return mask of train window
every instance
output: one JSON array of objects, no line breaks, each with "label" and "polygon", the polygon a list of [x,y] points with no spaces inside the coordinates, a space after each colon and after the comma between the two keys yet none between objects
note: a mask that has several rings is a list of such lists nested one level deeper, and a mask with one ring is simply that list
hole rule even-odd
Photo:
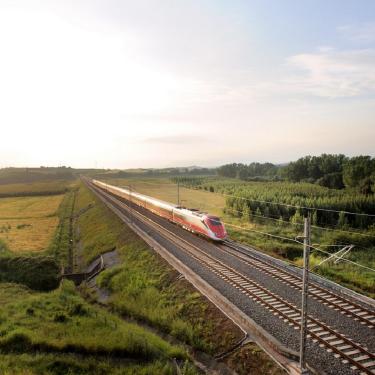
[{"label": "train window", "polygon": [[222,224],[219,218],[210,218],[209,220],[212,225],[217,226],[221,226]]}]

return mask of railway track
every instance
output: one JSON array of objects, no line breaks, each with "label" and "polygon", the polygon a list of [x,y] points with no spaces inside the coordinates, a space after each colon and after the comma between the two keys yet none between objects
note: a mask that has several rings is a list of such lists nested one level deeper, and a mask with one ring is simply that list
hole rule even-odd
[{"label": "railway track", "polygon": [[[375,329],[375,312],[338,294],[311,281],[310,280],[309,296],[346,316],[350,316],[356,321],[370,329]],[[301,278],[283,268],[260,259],[258,257],[251,255],[248,251],[244,252],[242,250],[242,246],[230,241],[225,241],[224,245],[219,245],[218,248],[222,251],[229,253],[247,265],[252,267],[297,290],[302,290],[302,282]]]},{"label": "railway track", "polygon": [[[174,244],[205,268],[247,297],[296,330],[300,329],[301,312],[298,307],[258,283],[247,275],[245,275],[222,261],[209,254],[200,248],[161,225],[147,216],[132,208],[126,203],[95,187],[90,186],[106,200],[121,210],[127,212],[131,210],[133,215],[139,220],[160,233],[169,241]],[[315,344],[326,350],[345,364],[349,364],[353,372],[364,374],[375,374],[375,355],[366,348],[313,316],[308,314],[307,321],[307,337]],[[288,275],[284,274],[279,270],[275,276],[284,277],[280,282],[286,282]],[[257,266],[267,270],[267,266],[257,264]],[[296,280],[295,289],[300,288]],[[272,272],[273,268],[269,268],[267,272]],[[293,282],[290,277],[289,282]]]}]

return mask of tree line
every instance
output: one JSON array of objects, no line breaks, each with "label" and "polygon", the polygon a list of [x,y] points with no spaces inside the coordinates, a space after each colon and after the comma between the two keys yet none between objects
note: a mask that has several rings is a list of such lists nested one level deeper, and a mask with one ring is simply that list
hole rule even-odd
[{"label": "tree line", "polygon": [[370,156],[364,156],[348,157],[342,154],[323,154],[319,156],[306,156],[299,159],[286,165],[277,165],[270,163],[253,163],[247,164],[237,163],[227,164],[222,166],[217,169],[217,175],[224,177],[235,178],[246,181],[257,180],[281,180],[293,182],[304,182],[315,183],[322,186],[335,189],[342,189],[346,187],[353,188],[359,188],[360,192],[367,195],[371,195],[374,193],[375,173],[375,159]]}]

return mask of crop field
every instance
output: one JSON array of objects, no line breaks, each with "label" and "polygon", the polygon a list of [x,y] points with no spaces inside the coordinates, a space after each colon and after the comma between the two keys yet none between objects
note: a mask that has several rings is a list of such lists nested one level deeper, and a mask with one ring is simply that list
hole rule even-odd
[{"label": "crop field", "polygon": [[48,246],[52,238],[58,223],[57,211],[64,195],[55,195],[53,196],[28,197],[4,198],[0,199],[0,239],[2,239],[11,251],[16,252],[32,251],[32,252],[45,250]]},{"label": "crop field", "polygon": [[[180,204],[192,208],[197,208],[220,216],[225,223],[230,237],[241,242],[249,244],[260,250],[298,265],[302,265],[302,245],[289,241],[285,241],[254,232],[263,232],[292,239],[303,234],[303,212],[289,210],[275,216],[271,205],[264,204],[252,205],[245,205],[247,197],[261,201],[271,201],[275,199],[281,202],[301,204],[303,198],[311,206],[318,204],[332,205],[337,206],[351,204],[354,211],[372,208],[373,199],[356,196],[352,191],[344,192],[304,183],[262,182],[246,182],[223,178],[180,178]],[[357,221],[350,223],[346,217],[329,215],[325,216],[313,217],[312,239],[314,244],[320,244],[325,251],[332,252],[340,245],[353,244],[354,248],[347,258],[370,268],[375,268],[375,225],[371,226],[371,222]],[[373,272],[347,263],[324,263],[318,266],[328,255],[313,250],[311,257],[311,265],[316,272],[334,281],[370,296],[375,296],[375,278]],[[125,187],[130,186],[135,191],[174,203],[177,203],[177,187],[175,179],[149,178],[137,178],[107,180],[112,184]],[[233,199],[227,195],[241,196],[246,199]],[[361,224],[365,228],[358,228]]]},{"label": "crop field", "polygon": [[63,194],[70,187],[75,183],[69,180],[60,180],[58,181],[44,181],[36,182],[20,183],[4,184],[0,184],[0,197],[30,196],[37,195],[50,195]]}]

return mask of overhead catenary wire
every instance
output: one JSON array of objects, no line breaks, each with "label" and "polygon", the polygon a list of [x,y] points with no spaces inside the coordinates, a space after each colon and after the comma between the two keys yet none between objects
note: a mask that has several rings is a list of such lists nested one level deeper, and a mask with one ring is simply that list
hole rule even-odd
[{"label": "overhead catenary wire", "polygon": [[[230,194],[224,193],[219,193],[220,195],[234,198],[261,203],[276,205],[280,206],[291,207],[299,209],[305,209],[313,211],[324,211],[329,212],[342,213],[350,215],[354,215],[371,217],[375,218],[375,214],[370,214],[338,210],[322,208],[304,206],[294,205],[286,203],[275,202],[243,197],[235,196]],[[157,185],[174,185],[167,183],[159,183],[161,182],[156,183],[141,181],[142,184]],[[180,184],[180,186],[190,190],[199,190],[189,186]],[[209,193],[211,192],[204,190],[200,190],[205,193]]]},{"label": "overhead catenary wire", "polygon": [[[286,203],[275,202],[250,198],[235,196],[230,194],[224,193],[219,193],[220,195],[234,198],[239,199],[250,201],[275,205],[295,208],[298,209],[304,209],[314,211],[322,211],[329,212],[342,213],[350,215],[354,215],[370,217],[375,218],[375,214],[370,214],[354,212],[347,211],[322,208],[304,206],[294,205]],[[184,187],[191,190],[198,190],[193,188],[186,185],[181,185]],[[211,193],[205,190],[202,190],[202,192]]]},{"label": "overhead catenary wire", "polygon": [[[254,229],[241,227],[237,225],[224,222],[223,222],[226,226],[235,228],[264,235],[274,238],[277,238],[286,241],[288,241],[296,243],[303,245],[303,242],[299,241],[296,239],[291,238],[277,235],[262,231],[256,230]],[[310,245],[310,248],[335,258],[339,258],[341,261],[349,263],[362,268],[370,271],[375,272],[375,269],[363,265],[345,258],[340,258],[335,256],[328,252],[318,248],[316,246]],[[324,228],[318,227],[318,228],[322,229],[326,229]],[[268,218],[264,216],[263,218]],[[338,211],[336,212],[340,212],[342,211]],[[208,206],[210,206],[209,203]]]},{"label": "overhead catenary wire", "polygon": [[[275,235],[267,232],[259,231],[254,229],[241,227],[236,225],[224,222],[225,225],[229,227],[234,227],[241,230],[253,232],[271,237],[277,238],[288,241],[297,243],[303,245],[303,242],[300,241],[292,238]],[[343,261],[354,265],[370,271],[375,272],[375,269],[372,268],[350,260],[345,258],[341,258],[336,256],[313,245],[309,245],[310,248],[325,254],[339,259]]]},{"label": "overhead catenary wire", "polygon": [[362,216],[371,217],[375,218],[375,214],[358,213],[340,210],[329,209],[323,208],[311,207],[294,205],[285,203],[275,202],[269,201],[259,200],[248,198],[235,196],[224,193],[220,193],[221,195],[226,196],[227,196],[239,199],[261,203],[271,204],[280,206],[291,207],[299,209],[304,209],[314,211],[322,211],[329,212],[342,213],[350,215],[355,215]]},{"label": "overhead catenary wire", "polygon": [[[311,225],[311,228],[322,230],[337,232],[353,234],[366,237],[375,238],[375,235],[373,235],[352,230],[347,230],[329,227],[324,227],[316,225]],[[251,213],[251,216],[275,221],[293,225],[303,226],[303,223],[293,222],[281,219],[271,215],[270,216],[258,215]],[[218,193],[225,196],[226,196],[259,202],[269,203],[271,204],[288,206],[298,208],[302,208],[314,210],[316,208],[311,208],[300,206],[296,206],[283,203],[255,200],[243,197],[238,197],[222,193]],[[174,186],[174,184],[166,183],[141,181],[140,184],[146,184],[156,186],[165,185]],[[347,211],[343,211],[323,209],[317,209],[315,210],[319,210],[348,213]],[[198,189],[194,189],[185,185],[180,185],[180,187],[184,187],[187,189],[196,191]],[[243,211],[237,210],[233,208],[226,208],[239,213],[243,213]],[[207,206],[216,208],[215,206],[205,203],[203,203]],[[188,198],[198,203],[202,203],[201,202],[192,198]],[[368,214],[354,213],[350,214],[366,215]],[[210,193],[207,191],[203,190],[201,191],[205,193]],[[375,216],[375,215],[368,215],[371,216]]]},{"label": "overhead catenary wire", "polygon": [[[368,234],[359,232],[360,231],[351,231],[342,229],[332,228],[328,228],[315,225],[311,225],[311,228],[322,230],[332,231],[345,233],[354,234],[367,237],[375,238],[375,235]],[[277,222],[282,223],[299,226],[303,226],[304,224],[303,223],[293,222],[281,219],[271,215],[269,216],[259,215],[252,213],[251,212],[251,217],[255,217],[263,219],[271,220]],[[233,211],[243,214],[245,212],[242,210],[238,210],[231,207],[226,207],[226,210]],[[218,208],[215,206],[211,205],[207,203],[204,203],[205,206],[213,207],[214,208]],[[200,203],[202,203],[201,202],[195,199],[191,198],[189,199],[195,202]]]}]

